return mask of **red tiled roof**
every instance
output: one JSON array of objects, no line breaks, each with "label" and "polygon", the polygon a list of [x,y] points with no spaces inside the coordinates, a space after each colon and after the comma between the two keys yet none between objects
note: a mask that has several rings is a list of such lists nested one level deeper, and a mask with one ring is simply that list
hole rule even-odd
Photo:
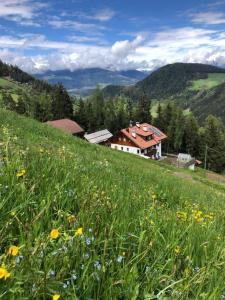
[{"label": "red tiled roof", "polygon": [[68,133],[72,134],[76,134],[84,132],[83,128],[81,128],[79,124],[74,121],[73,121],[69,119],[59,119],[61,120],[48,121],[47,124],[49,124],[51,126],[61,130]]},{"label": "red tiled roof", "polygon": [[[158,144],[163,139],[167,138],[167,136],[157,128],[149,124],[145,123],[138,125],[124,129],[120,131],[141,149],[145,149],[153,146]],[[144,139],[149,136],[151,136],[151,140],[147,141]],[[136,136],[136,137],[133,136],[132,133],[134,134],[135,132]]]}]

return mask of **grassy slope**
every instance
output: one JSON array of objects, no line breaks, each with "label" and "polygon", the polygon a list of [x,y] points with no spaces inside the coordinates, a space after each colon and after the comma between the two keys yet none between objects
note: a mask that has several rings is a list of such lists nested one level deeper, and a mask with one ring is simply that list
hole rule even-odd
[{"label": "grassy slope", "polygon": [[[218,299],[224,289],[224,236],[225,190],[223,185],[216,185],[195,174],[194,178],[174,175],[178,170],[128,154],[89,144],[83,141],[66,135],[37,122],[0,110],[0,145],[0,166],[1,224],[0,229],[1,252],[0,256],[1,264],[11,272],[11,278],[0,280],[0,298],[5,299],[49,299],[55,293],[62,295],[62,299],[154,299],[155,295],[165,296],[161,299]],[[19,263],[15,263],[15,258],[7,254],[8,249],[11,244],[17,244],[23,257]],[[49,235],[52,228],[58,228],[61,236],[53,241]],[[84,235],[79,238],[73,236],[77,227],[83,227]],[[25,167],[26,173],[25,177],[17,178],[16,173]],[[66,217],[73,214],[77,220],[71,224]],[[184,213],[180,220],[176,213],[180,211],[187,213],[187,219]],[[123,256],[121,264],[117,260],[119,255]],[[77,280],[70,278],[76,272]]]},{"label": "grassy slope", "polygon": [[203,89],[210,89],[219,85],[224,82],[225,82],[225,74],[221,73],[217,73],[211,74],[209,72],[207,79],[203,79],[195,80],[192,82],[192,86],[188,88],[190,89],[188,90],[192,90],[197,91]]},{"label": "grassy slope", "polygon": [[24,88],[21,84],[11,81],[8,80],[4,78],[0,78],[0,98],[1,96],[1,89],[6,91],[11,94],[12,98],[13,96],[14,101],[18,101],[17,100],[19,96],[19,92],[20,94],[24,89]]}]

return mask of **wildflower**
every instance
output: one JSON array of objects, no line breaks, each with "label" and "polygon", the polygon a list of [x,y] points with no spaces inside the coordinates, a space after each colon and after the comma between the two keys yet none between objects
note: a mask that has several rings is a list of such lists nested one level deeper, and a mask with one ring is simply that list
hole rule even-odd
[{"label": "wildflower", "polygon": [[176,246],[176,248],[174,250],[176,256],[179,256],[181,253],[181,248],[178,246]]},{"label": "wildflower", "polygon": [[65,289],[68,288],[68,287],[70,284],[69,280],[68,282],[67,280],[63,285],[64,290]]},{"label": "wildflower", "polygon": [[98,269],[99,271],[101,269],[101,265],[99,261],[97,261],[94,263],[94,267]]},{"label": "wildflower", "polygon": [[200,268],[199,267],[195,267],[194,269],[193,267],[193,272],[196,273],[200,272]]},{"label": "wildflower", "polygon": [[17,264],[21,263],[20,262],[23,258],[23,256],[21,255],[16,256],[16,260],[15,258]]},{"label": "wildflower", "polygon": [[154,193],[152,193],[152,200],[155,201],[157,197],[158,196]]},{"label": "wildflower", "polygon": [[86,240],[86,244],[89,245],[91,244],[92,240],[91,238],[87,238]]},{"label": "wildflower", "polygon": [[52,229],[50,233],[50,237],[53,239],[57,239],[58,238],[60,234],[58,229]]},{"label": "wildflower", "polygon": [[75,280],[77,279],[77,276],[74,270],[71,274],[72,279]]},{"label": "wildflower", "polygon": [[70,223],[74,223],[76,219],[77,218],[73,215],[69,215],[67,218],[67,221]]},{"label": "wildflower", "polygon": [[182,211],[180,211],[176,212],[176,214],[177,218],[183,221],[187,221],[187,213]]},{"label": "wildflower", "polygon": [[83,257],[86,261],[89,257],[89,254],[88,253],[85,253],[84,252]]},{"label": "wildflower", "polygon": [[23,177],[26,173],[26,170],[24,169],[22,169],[16,174],[17,178]]},{"label": "wildflower", "polygon": [[122,262],[124,257],[120,255],[117,257],[117,262],[120,263]]},{"label": "wildflower", "polygon": [[5,267],[0,267],[0,279],[4,279],[5,280],[11,276],[11,275],[7,270]]},{"label": "wildflower", "polygon": [[55,271],[54,270],[50,270],[48,273],[48,276],[51,277],[55,277]]},{"label": "wildflower", "polygon": [[19,252],[19,248],[17,246],[14,245],[10,246],[10,247],[8,251],[9,254],[13,256],[17,256],[18,252]]},{"label": "wildflower", "polygon": [[61,294],[56,294],[52,296],[52,300],[59,300],[61,296],[59,295]]},{"label": "wildflower", "polygon": [[77,229],[75,233],[75,236],[82,236],[83,234],[83,228],[81,227]]}]

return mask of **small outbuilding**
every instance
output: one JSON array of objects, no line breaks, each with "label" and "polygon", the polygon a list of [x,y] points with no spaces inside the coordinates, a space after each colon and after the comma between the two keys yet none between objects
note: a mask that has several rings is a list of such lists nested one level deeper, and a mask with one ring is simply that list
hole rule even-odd
[{"label": "small outbuilding", "polygon": [[87,141],[93,144],[107,144],[112,137],[113,135],[106,129],[99,131],[89,134],[85,134],[84,137]]},{"label": "small outbuilding", "polygon": [[60,120],[48,121],[47,124],[53,127],[61,130],[65,132],[76,136],[83,137],[84,133],[84,129],[77,123],[76,122],[69,119],[58,119]]},{"label": "small outbuilding", "polygon": [[188,169],[194,170],[195,168],[195,162],[196,164],[195,158],[194,158],[189,154],[183,153],[179,153],[177,159],[177,163],[178,167],[185,168],[190,168]]}]

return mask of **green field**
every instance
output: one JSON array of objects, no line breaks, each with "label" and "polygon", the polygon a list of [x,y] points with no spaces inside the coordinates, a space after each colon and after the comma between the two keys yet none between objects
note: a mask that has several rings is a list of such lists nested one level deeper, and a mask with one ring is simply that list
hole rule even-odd
[{"label": "green field", "polygon": [[[1,198],[0,241],[0,299],[57,299],[52,295],[60,295],[60,299],[176,299],[211,300],[220,299],[225,291],[225,243],[224,239],[225,197],[225,186],[208,180],[201,174],[178,170],[172,167],[100,146],[91,145],[82,140],[67,135],[45,125],[0,109],[0,194]],[[52,236],[50,236],[51,229],[57,229]],[[9,251],[10,246],[16,246]]]},{"label": "green field", "polygon": [[192,86],[188,88],[190,89],[188,90],[192,90],[194,91],[204,89],[210,89],[217,86],[222,83],[225,82],[225,74],[223,73],[212,73],[208,74],[208,79],[202,79],[196,80],[192,82]]},{"label": "green field", "polygon": [[3,88],[13,90],[20,88],[18,85],[18,84],[15,83],[6,79],[2,78],[0,78],[0,87]]}]

